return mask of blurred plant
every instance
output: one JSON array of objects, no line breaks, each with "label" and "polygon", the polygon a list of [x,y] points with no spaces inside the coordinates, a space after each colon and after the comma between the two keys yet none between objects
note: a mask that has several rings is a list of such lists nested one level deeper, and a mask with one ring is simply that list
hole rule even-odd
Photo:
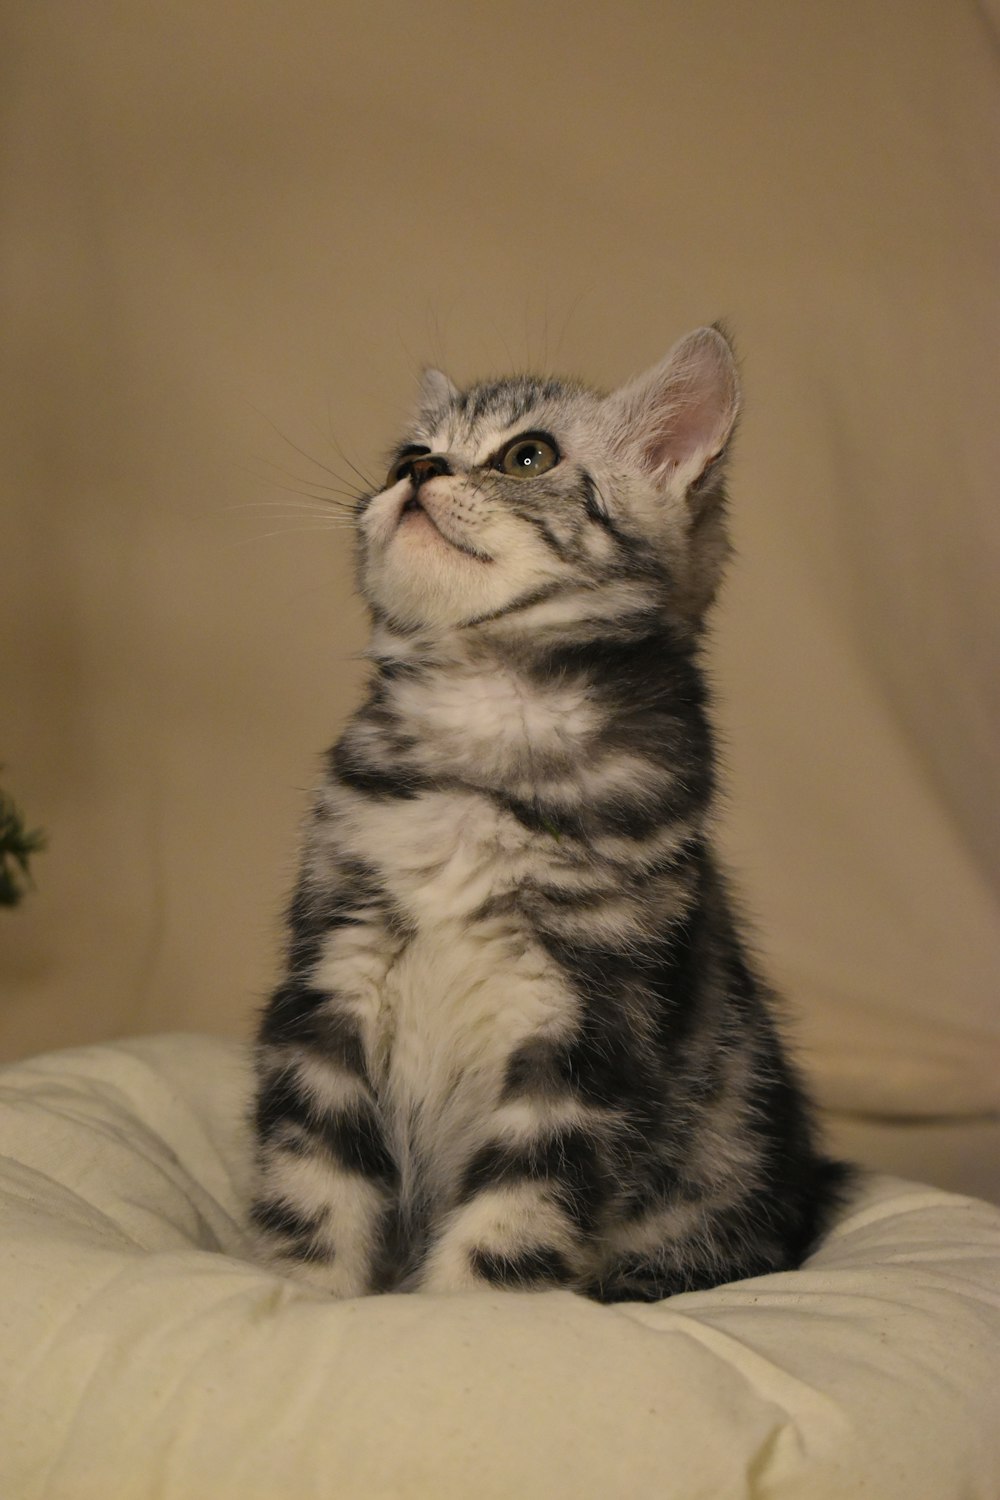
[{"label": "blurred plant", "polygon": [[21,900],[29,882],[29,858],[44,847],[44,835],[38,830],[27,830],[19,810],[10,798],[0,788],[0,906],[13,907]]}]

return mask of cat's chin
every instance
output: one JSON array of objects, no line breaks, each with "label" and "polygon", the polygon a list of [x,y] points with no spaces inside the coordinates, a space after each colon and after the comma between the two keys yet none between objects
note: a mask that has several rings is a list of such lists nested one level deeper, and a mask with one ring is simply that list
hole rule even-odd
[{"label": "cat's chin", "polygon": [[510,568],[452,529],[447,516],[436,516],[415,508],[402,516],[388,545],[370,549],[361,566],[362,591],[379,614],[406,629],[449,634],[486,615],[504,612],[510,601],[532,587],[534,579],[514,580]]},{"label": "cat's chin", "polygon": [[[395,557],[363,570],[362,591],[378,617],[405,633],[418,632],[443,641],[446,636],[459,637],[465,629],[496,619],[506,620],[509,609],[532,588],[519,590],[495,568],[451,548],[439,538],[414,540],[412,547],[400,548]],[[457,565],[446,565],[447,558],[455,558]]]},{"label": "cat's chin", "polygon": [[363,580],[363,592],[377,612],[403,629],[442,633],[456,629],[477,610],[481,592],[469,575],[474,567],[484,567],[452,548],[424,522],[420,529],[428,535],[413,538],[409,546],[398,548],[398,554],[367,570]]},{"label": "cat's chin", "polygon": [[394,546],[421,547],[428,546],[440,549],[442,545],[479,564],[493,563],[493,558],[465,538],[457,534],[445,517],[436,515],[416,501],[405,507],[401,515],[393,542]]}]

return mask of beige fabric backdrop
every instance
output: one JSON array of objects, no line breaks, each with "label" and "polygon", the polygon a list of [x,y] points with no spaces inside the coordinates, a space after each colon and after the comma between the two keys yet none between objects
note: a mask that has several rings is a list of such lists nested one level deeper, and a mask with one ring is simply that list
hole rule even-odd
[{"label": "beige fabric backdrop", "polygon": [[364,620],[351,594],[349,536],[297,508],[303,492],[379,469],[425,359],[462,379],[523,364],[551,366],[609,386],[657,359],[691,325],[727,317],[744,352],[747,405],[733,474],[738,557],[717,622],[714,660],[729,773],[723,837],[824,1099],[860,1113],[988,1116],[1000,1106],[1000,878],[996,453],[999,72],[995,21],[968,0],[862,4],[562,3],[347,5],[310,0],[152,5],[35,2],[7,11],[2,95],[3,332],[0,698],[1,782],[50,833],[30,901],[0,918],[0,1024],[5,1055],[128,1033],[184,1028],[247,1034],[272,976],[304,788],[357,693]]}]

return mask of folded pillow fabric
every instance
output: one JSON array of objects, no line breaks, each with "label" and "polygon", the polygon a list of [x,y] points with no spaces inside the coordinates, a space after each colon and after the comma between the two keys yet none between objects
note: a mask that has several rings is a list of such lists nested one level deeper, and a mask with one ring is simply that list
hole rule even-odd
[{"label": "folded pillow fabric", "polygon": [[289,1500],[468,1500],[606,1500],[873,1495],[882,1500],[936,1500],[1000,1493],[1000,1211],[977,1201],[886,1177],[864,1179],[828,1239],[802,1269],[650,1304],[598,1306],[570,1293],[384,1296],[335,1303],[250,1261],[243,1223],[247,1183],[246,1060],[237,1044],[181,1035],[48,1054],[0,1072],[0,1493],[23,1500]]}]

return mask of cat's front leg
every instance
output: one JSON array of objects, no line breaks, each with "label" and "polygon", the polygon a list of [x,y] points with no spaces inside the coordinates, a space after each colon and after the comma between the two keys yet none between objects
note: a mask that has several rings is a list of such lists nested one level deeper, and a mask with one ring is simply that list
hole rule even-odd
[{"label": "cat's front leg", "polygon": [[522,1289],[583,1285],[592,1261],[591,1241],[608,1188],[601,1127],[591,1114],[569,1097],[560,1101],[510,1100],[494,1113],[487,1136],[464,1164],[453,1206],[432,1243],[416,1282],[422,1290],[454,1292],[493,1286]]},{"label": "cat's front leg", "polygon": [[257,1133],[257,1184],[251,1215],[263,1257],[278,1269],[338,1297],[360,1296],[373,1289],[381,1251],[394,1211],[398,1172],[387,1145],[378,1105],[369,1081],[357,1023],[340,996],[317,992],[301,981],[289,980],[276,994],[267,1013],[258,1052],[258,1089],[255,1114]]},{"label": "cat's front leg", "polygon": [[258,1041],[256,1106],[257,1182],[251,1215],[263,1256],[274,1266],[337,1297],[351,1297],[378,1289],[395,1220],[399,1176],[371,1073],[373,1040],[378,1030],[385,976],[401,944],[374,893],[370,875],[362,884],[356,872],[320,901],[304,887],[293,903],[291,969],[265,1011]]}]

